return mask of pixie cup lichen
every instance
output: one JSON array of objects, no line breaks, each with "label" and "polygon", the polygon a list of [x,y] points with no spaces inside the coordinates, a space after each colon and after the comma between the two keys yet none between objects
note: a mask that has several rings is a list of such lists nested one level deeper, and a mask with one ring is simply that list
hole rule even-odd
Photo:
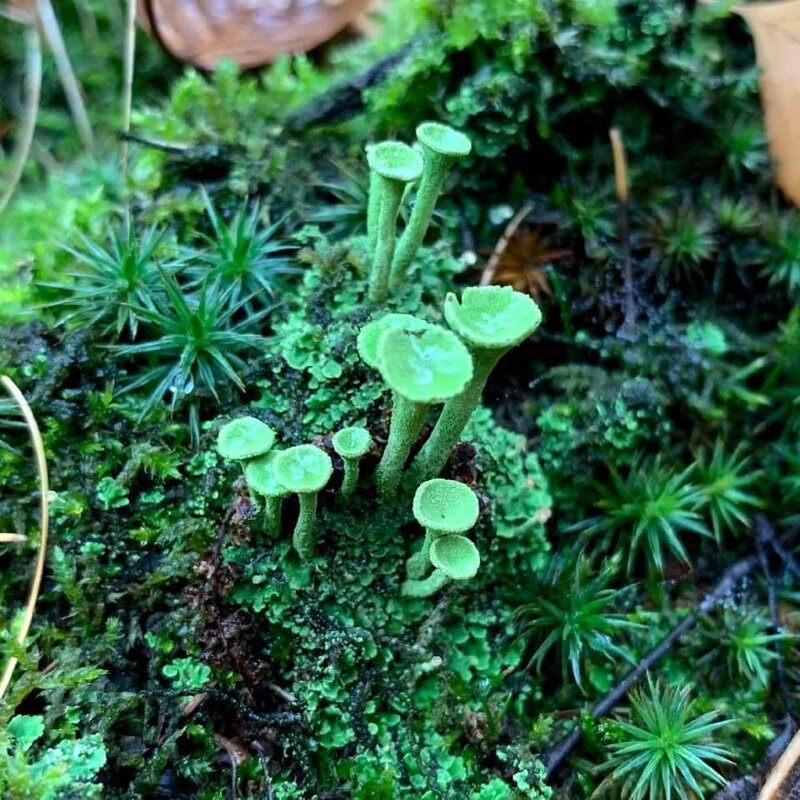
[{"label": "pixie cup lichen", "polygon": [[480,566],[480,556],[476,547],[467,537],[456,534],[449,534],[435,539],[430,545],[430,559],[435,569],[430,576],[421,580],[410,579],[404,582],[401,590],[404,595],[415,597],[428,597],[451,581],[465,581],[475,577]]},{"label": "pixie cup lichen", "polygon": [[541,313],[537,305],[528,295],[515,291],[510,287],[488,286],[468,288],[463,292],[461,303],[452,292],[447,295],[444,306],[445,318],[452,329],[468,346],[474,362],[474,373],[463,393],[447,402],[431,435],[415,459],[411,469],[415,480],[423,480],[435,476],[440,472],[470,417],[477,406],[491,371],[505,353],[531,335],[541,322]]},{"label": "pixie cup lichen", "polygon": [[476,523],[479,513],[478,499],[474,492],[465,484],[455,481],[436,478],[425,482],[417,488],[413,502],[413,513],[416,520],[425,530],[425,535],[421,549],[406,561],[407,574],[410,579],[422,579],[431,568],[430,550],[432,542],[445,535],[460,534],[470,530]]},{"label": "pixie cup lichen", "polygon": [[233,420],[224,425],[219,431],[217,441],[217,452],[225,458],[233,460],[247,460],[264,454],[272,448],[276,439],[276,434],[269,425],[253,417],[245,416]]},{"label": "pixie cup lichen", "polygon": [[370,170],[370,182],[367,226],[371,265],[369,287],[369,298],[374,302],[383,302],[387,297],[391,265],[395,250],[397,217],[406,187],[419,179],[423,171],[423,160],[419,153],[404,143],[392,141],[367,146],[367,159]]},{"label": "pixie cup lichen", "polygon": [[372,444],[372,439],[367,429],[360,427],[347,427],[337,432],[332,438],[333,449],[342,458],[344,466],[344,476],[341,488],[341,495],[345,498],[352,496],[358,483],[360,459],[368,452]]},{"label": "pixie cup lichen", "polygon": [[290,492],[298,494],[299,512],[293,535],[293,546],[303,560],[311,558],[315,548],[314,525],[316,514],[318,493],[328,483],[333,471],[331,458],[325,451],[313,445],[306,444],[292,447],[277,454],[272,464],[275,479]]},{"label": "pixie cup lichen", "polygon": [[384,498],[394,495],[411,449],[424,425],[430,405],[442,402],[461,393],[472,376],[472,362],[469,352],[457,336],[441,327],[430,325],[420,331],[394,327],[382,333],[378,341],[377,366],[385,382],[393,392],[393,408],[388,441],[374,476],[380,493]]},{"label": "pixie cup lichen", "polygon": [[279,452],[271,451],[265,455],[251,460],[245,465],[245,478],[250,489],[264,499],[265,509],[265,528],[272,533],[278,533],[280,529],[282,502],[288,491],[275,477],[274,462]]},{"label": "pixie cup lichen", "polygon": [[389,286],[393,289],[400,286],[415,255],[424,238],[430,224],[436,204],[449,169],[455,161],[468,155],[472,148],[470,139],[464,134],[445,125],[434,122],[426,122],[417,127],[416,133],[423,155],[423,172],[410,218],[395,251],[390,270]]}]

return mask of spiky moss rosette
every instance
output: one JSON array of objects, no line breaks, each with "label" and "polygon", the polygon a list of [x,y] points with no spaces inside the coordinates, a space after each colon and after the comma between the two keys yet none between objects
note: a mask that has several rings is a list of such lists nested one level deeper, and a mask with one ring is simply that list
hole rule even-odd
[{"label": "spiky moss rosette", "polygon": [[406,561],[407,576],[412,579],[421,579],[426,575],[431,565],[430,548],[433,541],[441,536],[465,532],[473,527],[478,519],[479,507],[477,496],[469,487],[459,482],[445,479],[433,479],[421,484],[416,491],[412,507],[414,516],[418,523],[425,528],[425,535],[421,549]]},{"label": "spiky moss rosette", "polygon": [[396,490],[409,453],[425,422],[430,405],[441,402],[461,393],[473,375],[472,358],[463,343],[451,332],[438,326],[431,325],[419,331],[394,328],[384,332],[380,337],[378,345],[378,367],[385,382],[393,392],[394,404],[389,436],[384,454],[376,471],[376,481],[383,497],[391,496]]},{"label": "spiky moss rosette", "polygon": [[225,458],[233,460],[247,460],[266,453],[273,447],[276,439],[276,434],[269,425],[253,417],[246,416],[233,420],[222,427],[218,433],[217,444],[217,451]]},{"label": "spiky moss rosette", "polygon": [[468,345],[473,359],[474,373],[470,382],[461,395],[447,402],[433,431],[412,465],[412,473],[415,480],[424,480],[438,475],[473,412],[477,407],[491,371],[505,353],[531,335],[541,322],[541,312],[536,304],[528,295],[516,291],[509,287],[470,287],[463,292],[461,304],[453,293],[447,293],[444,306],[445,318],[451,327]]},{"label": "spiky moss rosette", "polygon": [[299,555],[305,560],[310,558],[313,554],[315,543],[313,531],[316,514],[318,492],[328,483],[333,471],[332,461],[327,453],[314,445],[299,445],[278,453],[273,463],[274,476],[289,492],[297,493],[299,501],[299,513],[293,536],[293,544]]},{"label": "spiky moss rosette", "polygon": [[274,471],[274,461],[280,452],[272,451],[263,456],[250,460],[245,467],[245,478],[250,489],[265,499],[265,526],[272,532],[279,531],[283,497],[288,493],[288,489],[278,481]]}]

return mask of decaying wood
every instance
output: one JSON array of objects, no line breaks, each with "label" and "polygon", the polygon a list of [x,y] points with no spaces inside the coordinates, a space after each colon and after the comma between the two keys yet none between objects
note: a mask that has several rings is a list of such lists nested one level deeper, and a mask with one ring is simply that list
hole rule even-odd
[{"label": "decaying wood", "polygon": [[221,60],[232,59],[245,68],[262,66],[287,53],[304,53],[325,42],[352,23],[368,9],[373,0],[137,0],[140,23],[169,53],[181,60],[209,70]]},{"label": "decaying wood", "polygon": [[800,115],[796,112],[800,105],[800,82],[796,79],[800,71],[800,0],[782,0],[778,2],[747,3],[733,8],[749,23],[754,39],[758,64],[761,69],[760,86],[766,127],[771,153],[777,165],[776,182],[790,201],[800,205]]}]

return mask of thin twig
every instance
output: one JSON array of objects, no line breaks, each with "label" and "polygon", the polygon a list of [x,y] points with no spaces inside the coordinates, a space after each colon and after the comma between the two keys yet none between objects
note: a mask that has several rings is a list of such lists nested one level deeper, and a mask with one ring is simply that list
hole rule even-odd
[{"label": "thin twig", "polygon": [[800,758],[800,731],[797,731],[769,774],[758,796],[758,800],[775,800],[779,797],[778,793],[792,770]]},{"label": "thin twig", "polygon": [[497,267],[511,240],[521,224],[534,210],[534,205],[529,202],[519,209],[506,226],[501,237],[498,241],[488,262],[483,270],[479,284],[481,286],[487,286],[491,284]]},{"label": "thin twig", "polygon": [[[17,643],[23,647],[31,626],[42,582],[45,563],[49,523],[49,485],[46,459],[42,437],[37,423],[30,407],[22,393],[10,378],[2,376],[0,380],[20,409],[28,427],[34,451],[40,486],[40,531],[39,546],[33,579],[31,583],[24,613],[17,638]],[[0,680],[0,700],[5,695],[18,662],[17,657],[10,657]]]},{"label": "thin twig", "polygon": [[[661,659],[681,637],[695,626],[701,616],[709,613],[720,600],[729,594],[740,581],[759,566],[758,555],[753,555],[733,564],[723,575],[713,589],[706,594],[695,610],[688,615],[629,671],[614,688],[592,707],[589,713],[594,720],[607,714],[620,701],[645,673]],[[581,740],[583,732],[577,725],[566,737],[542,755],[541,759],[546,768],[546,777],[549,779]]]},{"label": "thin twig", "polygon": [[627,164],[623,141],[618,128],[613,128],[608,132],[611,142],[614,165],[616,193],[618,202],[618,218],[619,236],[623,250],[623,277],[625,293],[625,314],[623,323],[618,334],[627,339],[635,338],[637,326],[636,322],[637,312],[635,293],[633,279],[628,210],[629,204],[629,188]]},{"label": "thin twig", "polygon": [[44,39],[53,55],[61,83],[80,139],[85,149],[91,152],[94,143],[92,129],[83,99],[80,85],[73,70],[56,16],[50,0],[36,0],[37,15]]},{"label": "thin twig", "polygon": [[42,79],[42,60],[40,36],[36,25],[32,23],[26,26],[26,97],[20,132],[14,152],[11,173],[6,189],[0,198],[0,214],[6,208],[20,181],[32,147],[40,103]]},{"label": "thin twig", "polygon": [[[124,71],[122,103],[123,107],[123,134],[130,133],[135,55],[136,31],[136,0],[127,0],[127,13],[125,35],[124,58]],[[127,182],[128,168],[128,141],[123,135],[121,143],[121,162],[122,184],[124,189]]]}]

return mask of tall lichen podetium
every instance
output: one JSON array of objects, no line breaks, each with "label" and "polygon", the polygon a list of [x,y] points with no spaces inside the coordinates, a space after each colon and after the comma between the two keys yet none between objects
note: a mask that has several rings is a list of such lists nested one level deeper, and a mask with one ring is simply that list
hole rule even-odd
[{"label": "tall lichen podetium", "polygon": [[388,315],[365,326],[358,336],[358,348],[363,360],[379,370],[384,380],[393,393],[393,408],[388,441],[374,477],[380,496],[385,499],[395,494],[410,451],[424,425],[430,405],[442,402],[462,392],[472,376],[472,361],[468,350],[453,333],[445,329],[405,315]]},{"label": "tall lichen podetium", "polygon": [[388,295],[389,277],[396,244],[396,230],[397,218],[405,189],[409,184],[418,180],[423,172],[423,157],[412,148],[401,142],[388,141],[368,146],[366,150],[370,174],[367,228],[371,263],[369,285],[369,299],[374,302],[384,302]]},{"label": "tall lichen podetium", "polygon": [[510,287],[489,286],[468,288],[464,291],[461,304],[453,293],[449,293],[445,299],[444,312],[448,324],[468,344],[474,365],[474,372],[471,380],[462,393],[447,402],[431,435],[416,457],[411,468],[413,479],[420,482],[439,474],[474,410],[479,404],[481,395],[492,370],[503,355],[531,335],[541,322],[541,313],[537,305],[528,295],[515,291]]},{"label": "tall lichen podetium", "polygon": [[269,533],[279,533],[281,526],[282,502],[288,491],[286,487],[279,483],[274,473],[274,461],[279,453],[273,450],[263,456],[250,460],[245,467],[245,477],[249,488],[257,494],[264,498],[265,510],[265,527]]},{"label": "tall lichen podetium", "polygon": [[333,471],[331,459],[326,452],[313,445],[299,445],[278,453],[273,462],[274,478],[289,491],[297,493],[299,502],[299,514],[293,534],[293,546],[303,560],[309,560],[313,555],[315,546],[314,525],[316,514],[318,493],[328,483]]},{"label": "tall lichen podetium", "polygon": [[406,563],[407,577],[413,580],[419,580],[425,577],[431,567],[430,548],[433,541],[443,536],[453,534],[461,534],[471,529],[478,519],[479,507],[477,496],[469,487],[460,482],[437,478],[423,483],[417,488],[413,503],[413,511],[415,519],[425,530],[425,535],[421,549],[410,557]]},{"label": "tall lichen podetium", "polygon": [[426,122],[417,127],[416,133],[423,152],[424,169],[410,218],[398,244],[392,261],[389,280],[389,288],[393,290],[399,287],[405,278],[409,266],[422,242],[430,224],[436,204],[446,177],[453,163],[471,153],[472,145],[470,139],[462,133],[440,123]]},{"label": "tall lichen podetium", "polygon": [[[473,491],[463,484],[454,481],[435,479],[424,483],[416,491],[413,507],[414,514],[418,522],[426,527],[426,536],[421,551],[407,560],[407,579],[401,587],[402,595],[414,597],[429,597],[451,581],[465,581],[476,575],[480,565],[480,557],[476,547],[469,539],[461,534],[471,528],[477,520],[479,511],[478,501]],[[427,570],[432,564],[433,572],[426,577]]]},{"label": "tall lichen podetium", "polygon": [[367,429],[360,427],[347,427],[337,432],[332,438],[333,449],[342,458],[344,467],[344,476],[341,488],[341,497],[346,498],[352,496],[355,491],[359,476],[359,461],[369,450],[372,445],[372,439]]}]

